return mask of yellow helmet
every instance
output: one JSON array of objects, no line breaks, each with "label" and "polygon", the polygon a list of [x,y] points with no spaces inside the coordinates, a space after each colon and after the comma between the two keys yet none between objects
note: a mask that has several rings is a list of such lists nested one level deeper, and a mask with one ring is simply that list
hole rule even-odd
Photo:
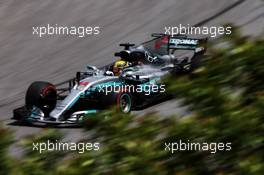
[{"label": "yellow helmet", "polygon": [[115,76],[119,76],[122,72],[123,69],[129,66],[129,63],[127,61],[121,60],[119,60],[115,62],[113,66],[113,72]]}]

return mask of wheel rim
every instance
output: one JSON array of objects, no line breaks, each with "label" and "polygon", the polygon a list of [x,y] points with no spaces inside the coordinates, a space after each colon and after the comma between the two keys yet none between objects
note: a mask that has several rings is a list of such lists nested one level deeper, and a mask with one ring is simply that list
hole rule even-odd
[{"label": "wheel rim", "polygon": [[53,109],[55,107],[56,103],[56,92],[55,92],[52,90],[47,90],[43,95],[42,99],[43,97],[41,104],[41,108],[44,109],[48,110],[49,111]]},{"label": "wheel rim", "polygon": [[127,94],[122,94],[120,98],[120,110],[125,113],[126,113],[130,112],[131,106],[131,100],[129,95]]}]

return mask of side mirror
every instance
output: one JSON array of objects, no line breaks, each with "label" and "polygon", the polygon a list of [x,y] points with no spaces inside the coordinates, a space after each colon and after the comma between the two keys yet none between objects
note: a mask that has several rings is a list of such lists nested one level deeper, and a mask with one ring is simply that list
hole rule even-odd
[{"label": "side mirror", "polygon": [[89,71],[94,71],[98,70],[95,66],[87,65],[86,64],[86,69]]}]

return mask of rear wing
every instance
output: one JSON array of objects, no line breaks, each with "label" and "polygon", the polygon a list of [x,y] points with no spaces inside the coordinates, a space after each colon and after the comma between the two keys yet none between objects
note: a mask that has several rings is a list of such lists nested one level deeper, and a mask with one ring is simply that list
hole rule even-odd
[{"label": "rear wing", "polygon": [[207,42],[208,38],[202,38],[200,39],[187,37],[186,35],[173,35],[175,36],[159,33],[155,33],[151,36],[154,37],[153,41],[155,41],[155,49],[167,49],[168,53],[172,50],[174,51],[178,49],[183,50],[195,50],[199,48],[200,51],[201,49],[205,51],[206,49]]}]

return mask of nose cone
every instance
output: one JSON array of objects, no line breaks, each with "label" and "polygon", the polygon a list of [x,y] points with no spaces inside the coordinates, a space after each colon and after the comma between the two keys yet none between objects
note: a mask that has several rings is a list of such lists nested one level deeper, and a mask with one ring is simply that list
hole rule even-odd
[{"label": "nose cone", "polygon": [[63,100],[57,103],[56,106],[52,112],[51,110],[50,117],[52,118],[56,120],[56,121],[60,119],[64,113],[72,107],[78,100],[79,99],[82,92],[77,90],[75,90],[73,89],[69,95]]}]

